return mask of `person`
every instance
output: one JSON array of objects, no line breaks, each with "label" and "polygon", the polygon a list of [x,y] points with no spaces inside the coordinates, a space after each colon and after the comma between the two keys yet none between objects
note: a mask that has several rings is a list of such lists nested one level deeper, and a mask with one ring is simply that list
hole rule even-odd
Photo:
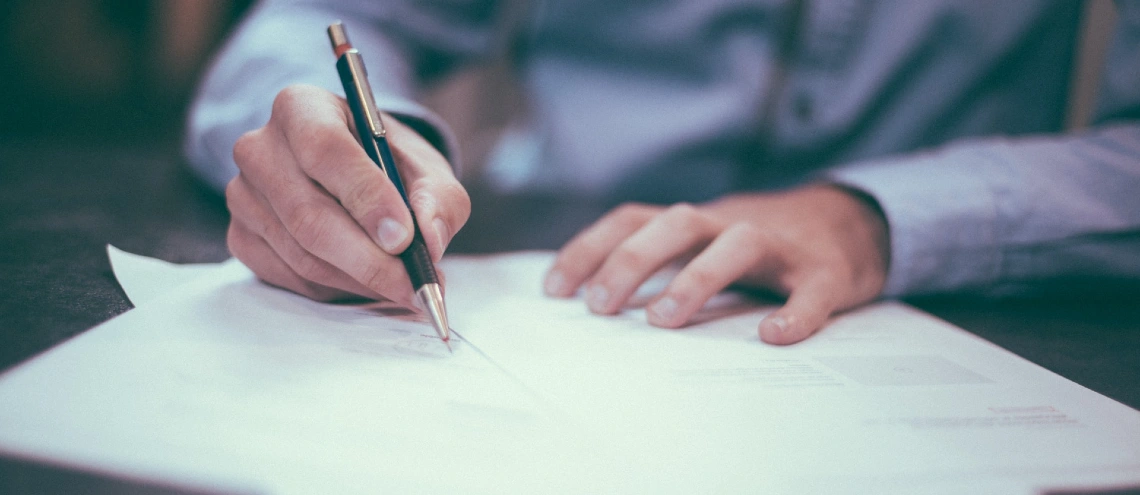
[{"label": "person", "polygon": [[663,266],[679,262],[684,266],[646,309],[650,325],[681,327],[712,295],[730,285],[764,288],[786,296],[786,302],[758,324],[760,338],[777,345],[798,342],[819,329],[831,315],[881,297],[952,292],[1007,294],[1031,292],[1077,280],[1140,279],[1140,12],[1137,2],[1120,2],[1092,129],[1077,133],[1061,133],[1081,6],[1078,2],[873,2],[869,0],[637,2],[535,2],[516,23],[500,22],[502,5],[488,1],[446,2],[342,0],[277,1],[259,3],[222,51],[205,79],[190,113],[186,150],[194,169],[211,184],[224,187],[232,218],[227,240],[232,252],[265,281],[317,300],[359,295],[413,305],[408,280],[396,255],[409,244],[411,219],[393,188],[357,145],[324,33],[327,24],[343,18],[363,56],[431,256],[438,260],[471,214],[470,197],[454,173],[456,146],[446,124],[414,99],[424,86],[511,44],[515,71],[528,96],[529,110],[503,141],[490,170],[504,190],[623,203],[573,237],[559,252],[543,286],[549,295],[568,298],[583,289],[589,309],[603,315],[618,313],[640,283]]}]

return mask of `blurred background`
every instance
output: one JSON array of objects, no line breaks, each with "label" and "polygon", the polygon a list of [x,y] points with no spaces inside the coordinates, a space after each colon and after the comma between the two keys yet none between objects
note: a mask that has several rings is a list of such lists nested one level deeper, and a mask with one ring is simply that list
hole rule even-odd
[{"label": "blurred background", "polygon": [[48,2],[29,0],[5,0],[0,3],[0,62],[4,75],[0,80],[0,139],[22,141],[61,136],[84,141],[128,143],[159,140],[176,143],[182,124],[182,117],[194,85],[211,53],[253,1],[249,0],[55,0]]},{"label": "blurred background", "polygon": [[[0,146],[43,144],[44,140],[66,138],[69,142],[115,146],[159,147],[176,156],[187,106],[211,56],[256,1],[245,0],[1,0],[0,5],[0,67],[4,68],[0,83]],[[425,102],[451,123],[459,137],[468,170],[474,170],[496,140],[502,124],[520,107],[502,56],[494,64],[446,80],[423,95]]]},{"label": "blurred background", "polygon": [[[224,242],[229,215],[218,193],[201,186],[184,169],[179,149],[185,113],[195,86],[211,56],[255,1],[247,0],[0,0],[0,372],[132,307],[115,281],[104,250],[108,243],[132,252],[180,263],[220,261],[230,256]],[[1140,363],[1133,357],[1138,335],[1132,322],[1140,320],[1131,293],[1121,292],[1124,302],[1116,306],[944,300],[914,301],[917,305],[1082,384],[1136,407],[1140,402],[1135,385]],[[458,136],[467,171],[476,173],[506,120],[525,110],[502,53],[494,64],[447,79],[424,95],[425,102],[449,122]],[[179,490],[139,486],[137,481],[115,480],[0,455],[0,493],[187,493]],[[1087,123],[1114,16],[1111,0],[1085,0],[1084,29],[1072,87],[1069,126],[1078,129]],[[506,5],[525,6],[531,0],[505,0]]]},{"label": "blurred background", "polygon": [[[1,0],[0,5],[0,67],[4,68],[0,83],[0,145],[57,137],[108,144],[165,143],[174,154],[193,89],[212,53],[255,1],[247,0]],[[467,171],[476,171],[499,134],[502,125],[523,106],[501,55],[495,64],[448,79],[424,95],[425,102],[450,122],[459,138]],[[1111,0],[1085,0],[1083,39],[1072,86],[1069,126],[1077,129],[1087,124],[1104,51],[1115,19]],[[528,1],[505,2],[508,11],[524,9]]]}]

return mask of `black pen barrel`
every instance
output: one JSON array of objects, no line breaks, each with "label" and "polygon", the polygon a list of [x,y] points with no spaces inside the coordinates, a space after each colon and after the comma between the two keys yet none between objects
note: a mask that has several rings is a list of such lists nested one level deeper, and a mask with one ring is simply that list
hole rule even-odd
[{"label": "black pen barrel", "polygon": [[366,102],[361,101],[359,89],[355,86],[352,72],[349,66],[348,58],[351,54],[345,54],[338,59],[337,66],[344,88],[347,101],[352,112],[357,134],[367,155],[381,169],[396,188],[412,217],[414,237],[408,248],[399,255],[409,275],[414,291],[429,283],[440,283],[419,225],[409,200],[389,145],[386,136],[377,136],[373,134],[365,109]]}]

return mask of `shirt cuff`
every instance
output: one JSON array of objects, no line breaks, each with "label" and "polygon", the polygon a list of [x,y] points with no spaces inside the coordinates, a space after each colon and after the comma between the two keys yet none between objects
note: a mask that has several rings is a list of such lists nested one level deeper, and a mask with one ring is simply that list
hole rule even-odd
[{"label": "shirt cuff", "polygon": [[947,292],[987,286],[997,279],[1002,265],[1002,254],[998,244],[999,198],[995,191],[975,170],[993,159],[979,152],[964,150],[956,153],[915,155],[893,160],[860,163],[828,172],[824,177],[826,181],[863,192],[877,201],[887,220],[890,239],[890,261],[883,295],[889,297]]}]

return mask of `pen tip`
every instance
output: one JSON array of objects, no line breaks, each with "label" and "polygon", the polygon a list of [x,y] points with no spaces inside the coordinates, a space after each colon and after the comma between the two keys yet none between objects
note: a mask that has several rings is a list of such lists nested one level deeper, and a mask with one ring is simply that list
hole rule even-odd
[{"label": "pen tip", "polygon": [[423,309],[427,314],[440,339],[446,343],[450,337],[450,327],[447,316],[440,287],[438,283],[429,283],[424,285],[416,292]]}]

